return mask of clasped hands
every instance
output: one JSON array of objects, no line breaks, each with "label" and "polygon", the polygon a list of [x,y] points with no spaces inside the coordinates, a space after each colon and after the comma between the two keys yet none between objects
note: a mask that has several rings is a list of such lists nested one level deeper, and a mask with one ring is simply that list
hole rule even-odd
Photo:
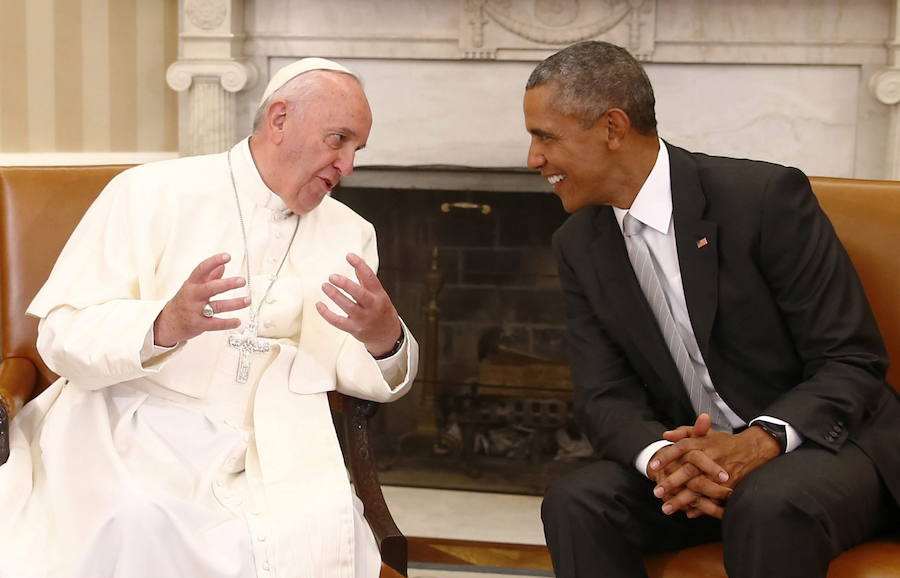
[{"label": "clasped hands", "polygon": [[[230,255],[221,253],[204,260],[192,272],[177,293],[166,304],[154,322],[154,340],[157,345],[170,347],[208,331],[237,329],[241,320],[234,318],[205,317],[201,313],[208,302],[216,314],[240,310],[251,305],[248,297],[214,300],[215,295],[245,286],[247,281],[241,276],[223,278],[226,264],[230,261]],[[319,314],[332,325],[350,334],[365,345],[370,354],[377,356],[390,351],[401,334],[402,329],[397,311],[373,270],[357,255],[351,253],[347,255],[347,262],[353,267],[359,284],[342,275],[333,274],[322,287],[323,291],[341,309],[346,313],[346,317],[333,312],[322,302],[315,303]]]},{"label": "clasped hands", "polygon": [[753,470],[779,455],[778,443],[759,427],[750,427],[738,434],[729,434],[712,430],[710,416],[704,413],[699,416],[693,426],[683,426],[663,433],[664,439],[674,443],[657,451],[648,464],[647,475],[657,482],[653,494],[663,502],[662,511],[668,515],[683,510],[690,519],[705,515],[721,519],[725,511],[727,500],[735,487]]}]

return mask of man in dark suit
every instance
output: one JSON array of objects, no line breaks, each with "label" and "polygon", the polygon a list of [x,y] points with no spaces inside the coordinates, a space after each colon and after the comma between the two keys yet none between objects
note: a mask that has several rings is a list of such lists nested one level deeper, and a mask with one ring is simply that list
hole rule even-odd
[{"label": "man in dark suit", "polygon": [[619,46],[593,41],[576,44],[543,61],[529,77],[524,100],[526,126],[532,137],[528,163],[547,177],[571,217],[553,236],[566,305],[577,414],[600,459],[550,486],[541,511],[557,577],[643,577],[642,552],[678,548],[722,538],[729,577],[824,577],[832,557],[880,532],[890,522],[900,491],[900,401],[884,380],[888,361],[881,337],[854,269],[801,171],[773,164],[695,154],[665,143],[657,136],[652,87],[640,64]]}]

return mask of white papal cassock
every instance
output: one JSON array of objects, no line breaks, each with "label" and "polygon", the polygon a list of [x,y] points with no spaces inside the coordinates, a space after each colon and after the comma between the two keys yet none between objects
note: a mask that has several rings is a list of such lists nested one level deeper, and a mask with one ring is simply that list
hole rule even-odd
[{"label": "white papal cassock", "polygon": [[[29,313],[42,318],[37,345],[48,366],[63,377],[23,409],[12,423],[10,461],[0,468],[0,575],[4,578],[239,578],[260,577],[349,578],[377,576],[381,561],[345,471],[326,396],[330,389],[385,403],[407,392],[416,370],[417,346],[410,333],[400,354],[376,362],[359,341],[326,323],[315,309],[315,301],[325,300],[320,286],[332,272],[356,278],[345,257],[350,251],[361,255],[374,269],[378,264],[373,226],[330,196],[306,216],[285,215],[285,203],[267,188],[254,166],[246,139],[231,150],[235,180],[247,229],[254,310],[287,249],[298,217],[300,226],[283,267],[261,309],[259,334],[271,344],[271,352],[254,354],[248,383],[235,381],[239,352],[227,344],[228,332],[207,332],[162,354],[152,346],[150,328],[162,308],[202,260],[222,251],[233,255],[224,276],[244,276],[247,261],[225,154],[180,159],[136,167],[117,176],[90,208],[63,251],[49,279],[30,306]],[[219,298],[247,294],[244,287]],[[247,310],[237,314],[246,325]]]}]

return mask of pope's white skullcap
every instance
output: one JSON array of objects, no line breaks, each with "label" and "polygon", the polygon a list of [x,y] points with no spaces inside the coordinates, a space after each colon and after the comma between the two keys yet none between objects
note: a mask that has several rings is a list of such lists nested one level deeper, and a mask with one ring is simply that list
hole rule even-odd
[{"label": "pope's white skullcap", "polygon": [[343,66],[333,61],[322,58],[314,57],[309,57],[294,62],[281,68],[270,80],[261,98],[259,105],[261,107],[272,94],[298,75],[315,70],[330,70],[342,72],[356,77],[355,74]]}]

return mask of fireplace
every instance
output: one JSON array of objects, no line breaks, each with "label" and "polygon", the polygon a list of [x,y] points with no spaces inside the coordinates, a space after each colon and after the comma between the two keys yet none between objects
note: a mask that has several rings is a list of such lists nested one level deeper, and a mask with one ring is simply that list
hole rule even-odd
[{"label": "fireplace", "polygon": [[540,493],[552,476],[589,450],[576,428],[572,413],[572,390],[564,336],[565,312],[550,243],[552,233],[567,217],[555,195],[547,192],[544,180],[527,172],[455,171],[443,171],[413,170],[413,177],[389,178],[372,168],[333,194],[375,225],[378,237],[380,261],[379,277],[421,345],[421,363],[416,390],[404,399],[381,408],[377,423],[377,438],[386,483]]}]

